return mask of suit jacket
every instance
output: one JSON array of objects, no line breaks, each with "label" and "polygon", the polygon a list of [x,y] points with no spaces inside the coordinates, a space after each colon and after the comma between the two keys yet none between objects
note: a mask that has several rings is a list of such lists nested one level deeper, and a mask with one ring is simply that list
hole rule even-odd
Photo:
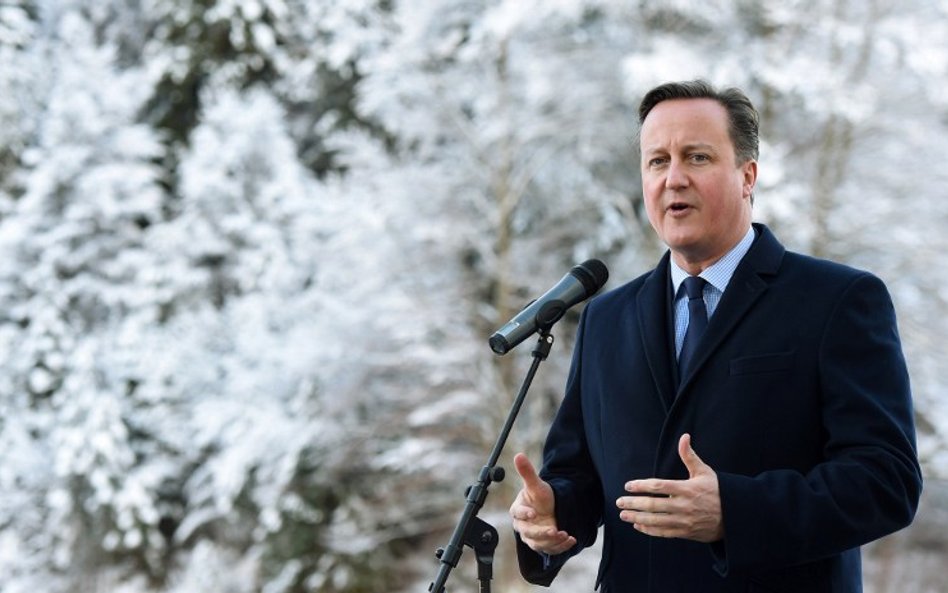
[{"label": "suit jacket", "polygon": [[[603,525],[604,546],[597,583],[605,593],[671,593],[772,591],[809,593],[862,591],[859,546],[910,524],[921,492],[909,382],[891,301],[883,282],[869,273],[786,251],[766,227],[756,224],[756,240],[734,273],[698,347],[689,376],[678,377],[672,335],[671,287],[667,253],[655,270],[591,301],[582,314],[565,396],[547,437],[541,475],[555,489],[557,525],[577,537],[579,544],[572,551],[545,560],[518,541],[521,572],[531,582],[548,585],[568,558],[593,543]],[[710,544],[645,536],[620,519],[615,503],[628,480],[653,477],[685,479],[688,473],[677,453],[678,438],[690,432],[695,452],[718,474],[725,532],[723,541]]]}]

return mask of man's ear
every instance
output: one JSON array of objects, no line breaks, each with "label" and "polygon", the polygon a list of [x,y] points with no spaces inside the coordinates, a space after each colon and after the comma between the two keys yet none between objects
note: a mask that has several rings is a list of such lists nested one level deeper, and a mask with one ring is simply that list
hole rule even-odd
[{"label": "man's ear", "polygon": [[741,165],[743,176],[743,197],[748,198],[752,198],[753,190],[755,186],[758,172],[758,165],[756,160],[750,159]]}]

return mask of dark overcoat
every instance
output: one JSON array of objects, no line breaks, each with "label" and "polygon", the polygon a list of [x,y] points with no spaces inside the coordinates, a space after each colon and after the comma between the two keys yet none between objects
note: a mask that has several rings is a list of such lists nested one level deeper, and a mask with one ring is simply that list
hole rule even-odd
[{"label": "dark overcoat", "polygon": [[[765,225],[755,225],[757,237],[734,273],[700,343],[689,377],[676,376],[668,253],[653,271],[590,301],[582,315],[565,395],[547,438],[541,475],[555,489],[557,525],[579,539],[573,551],[545,560],[518,541],[521,572],[529,581],[548,585],[568,558],[593,543],[603,526],[603,554],[597,583],[604,593],[801,592],[861,592],[860,546],[908,525],[914,516],[921,490],[909,382],[890,295],[878,277],[845,266],[786,251]],[[726,538],[714,544],[648,537],[621,520],[615,504],[628,480],[655,477],[684,480],[688,473],[676,450],[681,434],[691,433],[694,450],[718,475]]]}]

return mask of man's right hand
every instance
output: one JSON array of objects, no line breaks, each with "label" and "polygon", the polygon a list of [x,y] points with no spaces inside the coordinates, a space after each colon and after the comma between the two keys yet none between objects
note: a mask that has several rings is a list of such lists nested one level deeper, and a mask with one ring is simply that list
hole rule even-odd
[{"label": "man's right hand", "polygon": [[565,552],[576,544],[576,538],[558,529],[554,513],[555,501],[553,490],[548,483],[540,479],[533,465],[523,453],[518,453],[514,458],[514,464],[523,481],[524,485],[510,508],[510,513],[514,530],[519,533],[522,541],[534,551],[555,555]]}]

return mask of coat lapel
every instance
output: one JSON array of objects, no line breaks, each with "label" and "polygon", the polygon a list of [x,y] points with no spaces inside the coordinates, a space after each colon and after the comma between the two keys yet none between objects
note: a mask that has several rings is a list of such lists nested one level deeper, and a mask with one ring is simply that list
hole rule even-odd
[{"label": "coat lapel", "polygon": [[670,336],[671,314],[669,294],[670,290],[670,282],[668,274],[669,264],[669,254],[667,253],[643,284],[637,296],[637,305],[638,323],[641,330],[642,345],[657,392],[667,413],[675,396],[675,382],[677,378],[677,371],[673,365],[674,357],[672,341]]}]

